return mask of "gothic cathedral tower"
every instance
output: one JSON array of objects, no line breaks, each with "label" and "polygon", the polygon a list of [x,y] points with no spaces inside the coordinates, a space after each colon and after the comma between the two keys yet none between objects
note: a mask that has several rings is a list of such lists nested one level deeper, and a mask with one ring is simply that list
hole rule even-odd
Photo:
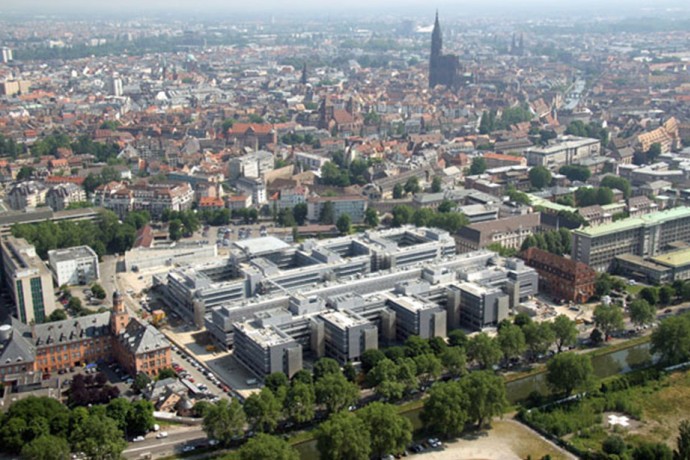
[{"label": "gothic cathedral tower", "polygon": [[439,67],[442,53],[442,35],[438,15],[438,11],[436,11],[435,24],[432,32],[430,60],[429,67],[429,87],[433,87],[440,83],[437,73],[438,67]]}]

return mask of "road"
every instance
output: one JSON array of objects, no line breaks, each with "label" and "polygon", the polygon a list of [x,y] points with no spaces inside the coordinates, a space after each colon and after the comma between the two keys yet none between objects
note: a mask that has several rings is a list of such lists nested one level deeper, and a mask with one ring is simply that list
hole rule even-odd
[{"label": "road", "polygon": [[[196,427],[187,427],[168,431],[168,437],[161,439],[155,439],[155,433],[150,433],[145,441],[134,443],[130,443],[127,449],[123,452],[123,456],[128,459],[137,459],[149,454],[153,457],[162,457],[181,452],[184,445],[199,445],[207,442],[207,437],[202,428]],[[164,427],[161,431],[165,431]]]}]

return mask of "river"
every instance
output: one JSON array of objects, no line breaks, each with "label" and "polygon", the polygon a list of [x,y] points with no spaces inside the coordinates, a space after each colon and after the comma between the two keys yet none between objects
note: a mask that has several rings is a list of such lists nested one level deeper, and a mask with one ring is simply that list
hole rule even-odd
[{"label": "river", "polygon": [[[606,354],[600,355],[592,358],[592,363],[595,376],[599,378],[603,378],[651,365],[655,360],[650,351],[650,343],[647,342]],[[546,373],[541,373],[507,383],[506,390],[509,402],[513,404],[528,397],[534,390],[544,394],[548,394],[549,390],[546,381]],[[319,455],[315,441],[309,441],[296,446],[302,460],[319,460]],[[403,414],[412,421],[415,430],[421,428],[422,424],[420,418],[421,409],[416,409]]]}]

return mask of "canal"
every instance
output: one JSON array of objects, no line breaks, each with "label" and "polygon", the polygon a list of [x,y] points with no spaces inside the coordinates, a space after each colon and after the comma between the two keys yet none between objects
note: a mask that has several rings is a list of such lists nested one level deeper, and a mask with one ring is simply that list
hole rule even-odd
[{"label": "canal", "polygon": [[[614,375],[649,366],[657,360],[650,354],[650,343],[646,342],[638,345],[593,357],[592,361],[594,373],[597,378],[605,378]],[[546,373],[541,373],[528,376],[524,378],[506,383],[506,390],[509,402],[513,404],[528,397],[534,390],[545,395],[549,393],[546,379]],[[319,460],[319,454],[316,445],[316,441],[312,440],[295,446],[299,453],[301,459],[312,460]],[[402,414],[411,420],[415,430],[421,428],[422,424],[420,418],[421,409],[416,409]]]}]

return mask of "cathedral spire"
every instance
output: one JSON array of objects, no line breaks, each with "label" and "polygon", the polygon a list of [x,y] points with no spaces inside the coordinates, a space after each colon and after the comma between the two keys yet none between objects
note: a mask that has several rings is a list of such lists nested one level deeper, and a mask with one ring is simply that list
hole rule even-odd
[{"label": "cathedral spire", "polygon": [[441,30],[438,13],[437,9],[434,26],[432,34],[431,53],[432,56],[440,56],[442,51],[442,35]]}]

